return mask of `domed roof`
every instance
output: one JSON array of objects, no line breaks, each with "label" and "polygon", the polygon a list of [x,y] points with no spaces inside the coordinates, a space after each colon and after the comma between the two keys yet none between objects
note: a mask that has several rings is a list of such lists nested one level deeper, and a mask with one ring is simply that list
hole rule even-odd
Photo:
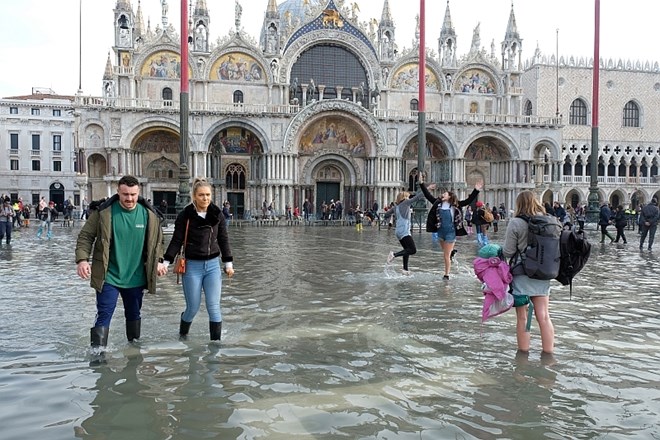
[{"label": "domed roof", "polygon": [[[283,22],[290,13],[291,23],[304,23],[307,19],[306,14],[306,10],[326,6],[330,0],[286,0],[277,6],[277,11]],[[263,41],[267,30],[262,26],[260,34],[260,40]]]},{"label": "domed roof", "polygon": [[305,10],[309,7],[313,8],[317,6],[325,6],[328,2],[328,0],[287,0],[278,5],[278,11],[283,18],[288,10],[291,13],[292,19],[299,18],[301,22],[305,22]]}]

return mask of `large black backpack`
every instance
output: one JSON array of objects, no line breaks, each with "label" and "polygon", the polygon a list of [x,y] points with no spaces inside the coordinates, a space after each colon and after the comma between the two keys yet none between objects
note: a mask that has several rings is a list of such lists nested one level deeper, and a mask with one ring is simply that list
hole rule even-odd
[{"label": "large black backpack", "polygon": [[572,230],[562,230],[560,241],[561,262],[559,272],[555,279],[563,285],[570,285],[569,298],[572,297],[572,281],[575,275],[580,272],[587,262],[589,258],[591,250],[591,245],[588,241],[584,232],[576,232]]},{"label": "large black backpack", "polygon": [[524,252],[519,252],[512,258],[512,262],[518,261],[518,254],[520,262],[512,265],[511,273],[515,275],[524,274],[533,279],[548,280],[554,279],[559,275],[561,262],[560,243],[560,239],[562,232],[562,227],[558,220],[555,216],[545,215],[535,215],[530,217],[524,216],[518,216],[528,222],[528,235],[527,246]]}]

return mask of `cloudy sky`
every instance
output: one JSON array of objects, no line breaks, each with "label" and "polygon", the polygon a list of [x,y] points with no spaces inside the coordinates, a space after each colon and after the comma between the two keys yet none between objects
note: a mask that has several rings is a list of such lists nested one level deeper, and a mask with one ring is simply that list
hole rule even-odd
[{"label": "cloudy sky", "polygon": [[[117,0],[0,0],[0,14],[3,18],[0,28],[0,57],[4,62],[0,74],[0,97],[30,94],[32,87],[49,87],[59,94],[75,94],[79,83],[79,5],[82,4],[82,88],[85,95],[100,96],[102,77],[108,53],[114,43],[113,10]],[[560,55],[591,58],[593,54],[595,0],[515,0],[514,7],[518,28],[523,40],[523,58],[530,58],[538,44],[542,54],[555,54],[558,39]],[[653,35],[656,28],[660,3],[655,0],[601,0],[601,57],[660,62],[657,35]],[[470,49],[473,29],[480,22],[481,43],[489,52],[492,39],[498,49],[503,39],[511,7],[511,0],[449,0],[452,19],[458,36],[457,47],[460,56]],[[396,26],[396,42],[400,48],[411,46],[420,2],[416,0],[389,0]],[[234,0],[206,0],[211,16],[210,28],[213,42],[234,27]],[[443,0],[426,0],[427,46],[436,50],[447,1]],[[242,26],[246,32],[258,38],[268,0],[239,0],[243,7]],[[381,16],[383,0],[353,0],[358,2],[360,22]],[[161,0],[141,0],[144,18],[151,20],[152,30],[161,20]],[[169,0],[169,21],[179,30],[180,0]],[[133,7],[137,8],[138,0],[132,0]],[[354,1],[345,0],[348,5]]]}]

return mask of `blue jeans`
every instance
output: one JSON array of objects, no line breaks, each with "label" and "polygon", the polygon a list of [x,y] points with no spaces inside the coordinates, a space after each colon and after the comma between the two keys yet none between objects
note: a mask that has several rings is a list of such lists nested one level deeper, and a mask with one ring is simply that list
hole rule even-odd
[{"label": "blue jeans", "polygon": [[124,315],[127,321],[133,321],[141,319],[140,311],[142,306],[143,293],[147,286],[132,288],[121,288],[105,283],[101,291],[96,293],[97,314],[95,324],[96,327],[109,327],[117,302],[118,296],[121,295],[125,311]]},{"label": "blue jeans", "polygon": [[222,275],[219,257],[208,260],[186,260],[186,272],[182,277],[182,282],[183,290],[186,302],[186,308],[181,318],[184,321],[191,323],[199,310],[201,304],[202,288],[204,292],[206,306],[210,322],[221,322],[222,320],[220,303],[221,299]]},{"label": "blue jeans", "polygon": [[11,240],[12,226],[12,222],[10,221],[0,221],[0,243],[5,236],[7,244],[10,244]]}]

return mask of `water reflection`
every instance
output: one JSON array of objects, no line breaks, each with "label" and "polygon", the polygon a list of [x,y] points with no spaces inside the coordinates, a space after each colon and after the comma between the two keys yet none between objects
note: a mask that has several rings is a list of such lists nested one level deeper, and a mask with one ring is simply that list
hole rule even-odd
[{"label": "water reflection", "polygon": [[24,231],[18,232],[11,250],[0,248],[0,303],[3,310],[0,326],[0,388],[3,394],[0,421],[5,439],[133,438],[182,439],[190,438],[283,439],[375,438],[418,439],[469,438],[659,438],[657,403],[660,399],[660,303],[658,299],[657,254],[637,251],[636,246],[595,245],[591,262],[574,284],[573,300],[569,300],[567,289],[556,285],[552,293],[551,312],[556,329],[556,355],[551,359],[541,358],[538,329],[533,325],[532,349],[528,357],[515,354],[515,315],[507,314],[482,325],[480,287],[470,268],[475,249],[473,242],[462,241],[451,282],[442,281],[440,249],[427,234],[414,234],[420,252],[411,258],[412,278],[384,265],[387,252],[399,245],[391,233],[369,229],[360,234],[349,228],[231,228],[237,273],[234,280],[223,284],[223,336],[221,346],[208,344],[208,327],[201,313],[193,324],[188,342],[177,339],[178,321],[185,302],[172,276],[160,284],[159,294],[145,298],[142,341],[134,346],[126,343],[121,324],[113,323],[106,365],[90,368],[87,347],[94,310],[94,295],[86,282],[76,279],[72,254],[77,230],[56,229],[53,241],[42,241]]}]

